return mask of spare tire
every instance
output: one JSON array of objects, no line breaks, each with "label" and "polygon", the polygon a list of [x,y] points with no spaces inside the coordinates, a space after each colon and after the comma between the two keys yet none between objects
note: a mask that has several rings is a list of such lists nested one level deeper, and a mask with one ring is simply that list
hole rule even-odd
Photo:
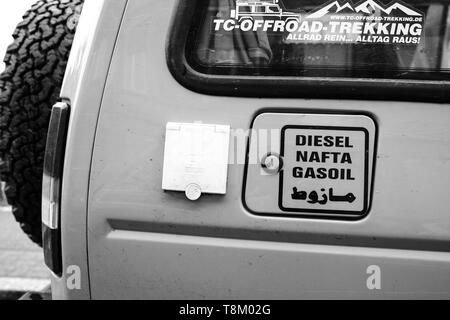
[{"label": "spare tire", "polygon": [[23,20],[17,27],[13,35],[15,41],[8,47],[5,59],[6,69],[0,76],[0,179],[6,183],[5,192],[8,202],[12,206],[13,214],[23,230],[35,243],[41,245],[41,202],[43,162],[49,120],[52,106],[58,101],[61,87],[78,20],[82,9],[83,0],[42,0],[36,2],[30,10],[23,16]]}]

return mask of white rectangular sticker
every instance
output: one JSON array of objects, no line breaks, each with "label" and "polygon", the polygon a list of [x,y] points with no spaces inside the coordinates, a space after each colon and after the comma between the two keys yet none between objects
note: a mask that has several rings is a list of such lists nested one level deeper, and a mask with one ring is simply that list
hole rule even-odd
[{"label": "white rectangular sticker", "polygon": [[279,205],[281,210],[288,212],[330,214],[340,214],[362,216],[366,214],[368,209],[369,153],[369,132],[364,128],[324,127],[313,126],[287,126],[282,130],[281,153],[284,163],[283,171],[280,175]]},{"label": "white rectangular sticker", "polygon": [[283,1],[271,0],[250,1],[246,0],[235,0],[235,6],[231,5],[229,15],[225,10],[213,20],[214,30],[218,32],[222,31],[232,33],[237,31],[273,34],[283,34],[287,43],[326,43],[349,44],[375,44],[416,46],[421,43],[424,32],[425,14],[416,8],[402,1],[393,1],[386,4],[377,0],[368,0],[355,3],[351,1],[346,2],[332,1],[325,2],[318,7],[311,10],[286,10]]}]

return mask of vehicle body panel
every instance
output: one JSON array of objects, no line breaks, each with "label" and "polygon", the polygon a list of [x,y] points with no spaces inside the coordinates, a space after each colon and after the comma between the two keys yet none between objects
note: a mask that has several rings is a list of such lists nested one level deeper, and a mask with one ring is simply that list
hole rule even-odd
[{"label": "vehicle body panel", "polygon": [[[89,190],[88,232],[88,249],[92,299],[122,298],[369,298],[450,297],[450,224],[447,200],[450,166],[450,110],[447,105],[430,103],[340,100],[266,99],[208,96],[189,91],[178,83],[169,72],[164,50],[176,1],[129,0],[119,35],[103,99],[95,142]],[[242,192],[244,181],[244,165],[229,165],[228,191],[225,196],[206,195],[196,202],[189,202],[183,193],[164,192],[161,187],[166,123],[171,122],[196,122],[229,125],[234,129],[249,129],[254,118],[265,112],[369,114],[378,125],[377,157],[371,210],[366,218],[360,221],[332,221],[254,216],[242,204]],[[366,288],[367,267],[378,264],[383,271],[383,289],[371,291]]]},{"label": "vehicle body panel", "polygon": [[[96,260],[95,268],[101,268],[102,272],[95,272],[93,284],[93,299],[245,299],[386,299],[443,299],[448,298],[449,279],[448,272],[450,260],[448,253],[434,253],[418,251],[396,250],[302,244],[271,241],[264,241],[191,236],[164,233],[124,231],[119,230],[110,232],[106,238],[97,244],[112,257],[120,257],[114,264],[103,256]],[[380,267],[383,275],[380,290],[369,291],[367,287],[367,266],[376,265]]]},{"label": "vehicle body panel", "polygon": [[[74,44],[62,92],[63,99],[71,102],[72,109],[66,154],[62,196],[62,240],[64,269],[77,265],[81,272],[81,289],[68,289],[70,274],[64,273],[62,278],[52,277],[52,290],[55,299],[185,299],[211,299],[390,298],[450,298],[450,223],[447,196],[450,185],[450,110],[448,105],[435,103],[352,100],[245,98],[202,95],[186,89],[170,74],[165,51],[177,1],[137,0],[97,1],[87,0]],[[165,192],[161,189],[166,123],[173,122],[231,125],[233,129],[249,130],[258,115],[271,114],[355,114],[369,116],[377,125],[371,207],[368,215],[360,221],[347,221],[258,216],[247,210],[243,202],[245,164],[229,165],[227,195],[205,195],[196,202],[188,201],[183,193]],[[369,290],[367,285],[369,266],[380,266],[382,278],[381,290]],[[270,197],[264,200],[272,206]]]},{"label": "vehicle body panel", "polygon": [[[54,299],[90,299],[90,293],[87,248],[87,228],[86,221],[90,166],[97,120],[107,74],[123,12],[126,4],[126,0],[105,1],[93,0],[86,0],[74,41],[61,93],[62,99],[71,105],[71,119],[69,128],[65,158],[61,205],[62,217],[62,232],[63,274],[62,278],[52,275],[52,293]],[[71,276],[77,276],[79,270],[80,287],[74,290],[69,290],[67,283]],[[77,274],[73,274],[74,269]]]}]

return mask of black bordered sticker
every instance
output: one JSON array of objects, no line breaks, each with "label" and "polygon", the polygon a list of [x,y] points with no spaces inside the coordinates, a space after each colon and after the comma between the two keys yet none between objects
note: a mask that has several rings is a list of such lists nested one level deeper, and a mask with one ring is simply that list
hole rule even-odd
[{"label": "black bordered sticker", "polygon": [[283,127],[281,137],[281,150],[280,154],[284,162],[284,168],[280,174],[279,189],[279,206],[282,211],[294,213],[325,214],[363,216],[367,213],[369,205],[368,201],[369,183],[369,132],[366,128],[319,126],[296,126],[292,125]]}]

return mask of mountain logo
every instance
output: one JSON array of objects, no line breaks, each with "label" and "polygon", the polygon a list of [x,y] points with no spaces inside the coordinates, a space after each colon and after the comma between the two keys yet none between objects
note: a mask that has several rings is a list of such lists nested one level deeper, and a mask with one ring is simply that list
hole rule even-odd
[{"label": "mountain logo", "polygon": [[333,1],[327,4],[323,7],[311,13],[307,17],[307,19],[316,19],[321,18],[327,14],[340,13],[359,13],[369,15],[379,13],[390,16],[401,16],[401,15],[413,17],[419,17],[423,16],[423,14],[411,8],[407,5],[403,3],[398,1],[394,2],[387,6],[385,6],[374,0],[366,0],[356,5],[354,5],[349,2],[345,2]]},{"label": "mountain logo", "polygon": [[320,18],[330,13],[339,13],[345,11],[346,9],[351,11],[353,12],[355,11],[352,5],[348,2],[342,5],[337,1],[334,1],[320,9],[307,16],[308,19],[319,18]]}]

